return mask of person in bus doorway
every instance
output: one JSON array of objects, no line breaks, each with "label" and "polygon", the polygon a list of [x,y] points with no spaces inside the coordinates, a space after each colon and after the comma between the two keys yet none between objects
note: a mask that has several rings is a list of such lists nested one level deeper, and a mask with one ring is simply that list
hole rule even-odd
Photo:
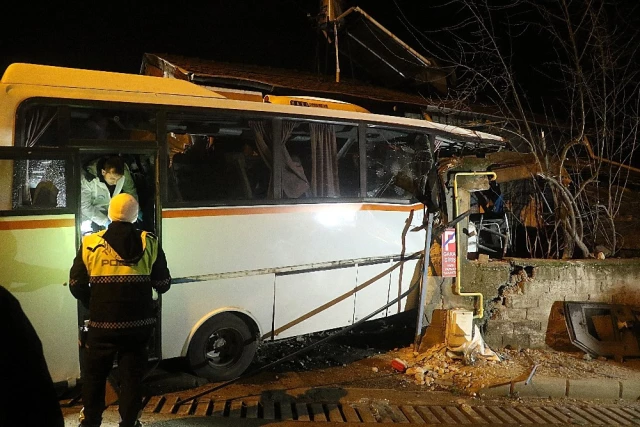
[{"label": "person in bus doorway", "polygon": [[81,230],[83,234],[92,231],[98,231],[105,228],[109,222],[107,214],[111,198],[121,193],[131,194],[138,201],[138,197],[134,181],[127,165],[120,156],[114,155],[104,158],[99,158],[89,163],[81,175],[81,207],[82,219]]},{"label": "person in bus doorway", "polygon": [[0,426],[39,426],[64,427],[65,423],[56,392],[44,355],[42,344],[35,330],[16,297],[4,287],[0,285],[0,334],[2,341],[0,348],[0,383],[4,391],[0,400]]},{"label": "person in bus doorway", "polygon": [[120,427],[140,426],[139,417],[142,405],[142,383],[147,361],[147,348],[156,320],[152,290],[162,294],[170,289],[171,278],[165,255],[156,237],[150,233],[138,230],[133,223],[137,220],[139,205],[131,194],[121,193],[111,199],[108,214],[111,221],[106,230],[85,235],[70,271],[70,291],[89,311],[88,329],[85,353],[82,393],[84,407],[80,415],[81,426],[100,426],[105,405],[105,392],[106,382],[116,355],[120,377],[119,410],[121,418]]}]

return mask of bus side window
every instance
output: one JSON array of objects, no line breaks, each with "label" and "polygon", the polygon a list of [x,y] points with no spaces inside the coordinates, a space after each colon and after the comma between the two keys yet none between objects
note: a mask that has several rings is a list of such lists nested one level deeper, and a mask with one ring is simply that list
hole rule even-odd
[{"label": "bus side window", "polygon": [[59,159],[0,159],[0,210],[6,211],[38,208],[42,209],[65,208],[67,203],[66,192],[66,161]]},{"label": "bus side window", "polygon": [[60,146],[59,136],[57,130],[57,120],[59,116],[58,107],[44,105],[34,104],[25,106],[20,112],[22,127],[20,130],[17,145],[28,147],[41,146]]},{"label": "bus side window", "polygon": [[114,109],[86,107],[72,107],[70,111],[70,138],[80,140],[147,140],[151,141],[155,140],[155,115],[151,110],[135,109],[126,109],[122,108]]},{"label": "bus side window", "polygon": [[202,201],[215,199],[215,192],[216,188],[215,181],[214,154],[212,149],[209,144],[209,137],[189,134],[176,139],[185,141],[182,151],[177,152],[172,156],[171,163],[171,175],[175,181],[176,199],[183,201]]},{"label": "bus side window", "polygon": [[357,133],[357,127],[350,125],[339,125],[335,124],[285,121],[283,127],[287,130],[287,124],[292,123],[290,132],[283,132],[286,139],[284,147],[283,193],[286,198],[310,197],[315,198],[344,198],[359,197],[359,163]]},{"label": "bus side window", "polygon": [[366,151],[367,159],[367,197],[388,199],[409,200],[414,197],[410,184],[418,179],[424,151],[428,149],[426,138],[418,138],[415,132],[405,131],[398,129],[392,129],[369,127],[367,131]]},{"label": "bus side window", "polygon": [[[195,117],[176,113],[167,117],[169,146],[172,154],[170,162],[170,199],[177,202],[208,201],[214,203],[220,201],[273,199],[276,186],[273,180],[273,128],[271,119],[218,116]],[[359,147],[357,126],[350,124],[337,124],[285,119],[282,123],[280,144],[283,155],[280,188],[284,199],[323,198],[353,198],[360,197]],[[183,139],[174,135],[187,135]]]},{"label": "bus side window", "polygon": [[171,155],[169,165],[169,197],[172,202],[192,202],[215,203],[237,200],[262,200],[273,197],[269,192],[270,168],[260,154],[256,145],[255,135],[246,119],[225,116],[185,117],[178,114],[168,117],[168,138]]}]

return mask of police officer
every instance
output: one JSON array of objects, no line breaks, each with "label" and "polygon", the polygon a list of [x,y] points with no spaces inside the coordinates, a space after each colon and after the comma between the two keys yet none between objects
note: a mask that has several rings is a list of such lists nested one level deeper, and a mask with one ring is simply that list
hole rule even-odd
[{"label": "police officer", "polygon": [[85,365],[82,393],[84,407],[80,417],[82,426],[100,426],[104,409],[106,381],[116,355],[121,377],[121,384],[119,397],[120,427],[141,426],[138,420],[142,404],[142,382],[147,360],[147,346],[156,320],[152,295],[152,288],[161,294],[169,290],[171,279],[165,256],[155,236],[150,233],[136,229],[134,225],[138,215],[138,203],[134,197],[124,192],[115,196],[111,201],[108,212],[111,222],[107,229],[85,236],[70,271],[70,292],[89,309],[90,320],[85,353]]}]

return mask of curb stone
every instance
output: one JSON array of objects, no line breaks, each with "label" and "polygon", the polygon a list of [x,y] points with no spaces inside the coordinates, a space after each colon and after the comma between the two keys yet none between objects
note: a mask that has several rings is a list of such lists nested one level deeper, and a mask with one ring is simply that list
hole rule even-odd
[{"label": "curb stone", "polygon": [[537,397],[542,398],[557,397],[559,398],[567,396],[567,380],[564,378],[542,377],[535,377],[529,384],[525,384],[525,381],[512,382],[512,393],[516,394],[520,397]]},{"label": "curb stone", "polygon": [[513,381],[507,384],[496,385],[484,388],[478,391],[478,395],[492,397],[515,395],[525,398],[558,398],[593,399],[622,399],[634,401],[640,399],[640,385],[637,381],[611,379],[607,380],[597,379],[588,379],[574,380],[563,378],[535,376],[530,383],[525,385],[525,381]]},{"label": "curb stone", "polygon": [[621,391],[620,398],[633,401],[640,400],[640,382],[636,381],[626,380],[620,380]]},{"label": "curb stone", "polygon": [[607,399],[616,399],[620,398],[620,382],[616,380],[588,379],[584,379],[582,380],[567,380],[567,396],[573,398],[585,398],[590,399],[594,398]]},{"label": "curb stone", "polygon": [[478,391],[478,395],[482,396],[491,397],[505,397],[511,395],[511,391],[512,383],[508,383],[506,384],[496,385],[488,387],[483,388]]}]

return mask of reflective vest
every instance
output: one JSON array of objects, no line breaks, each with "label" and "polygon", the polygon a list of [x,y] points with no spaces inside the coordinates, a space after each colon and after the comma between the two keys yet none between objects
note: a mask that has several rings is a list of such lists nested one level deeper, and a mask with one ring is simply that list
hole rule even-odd
[{"label": "reflective vest", "polygon": [[152,290],[150,274],[158,253],[158,241],[154,236],[146,232],[141,232],[142,246],[143,251],[141,257],[133,261],[123,260],[103,237],[106,230],[96,233],[88,235],[83,238],[82,258],[88,272],[91,289],[90,318],[89,326],[97,328],[116,329],[145,326],[155,323],[155,317],[153,311]]}]

